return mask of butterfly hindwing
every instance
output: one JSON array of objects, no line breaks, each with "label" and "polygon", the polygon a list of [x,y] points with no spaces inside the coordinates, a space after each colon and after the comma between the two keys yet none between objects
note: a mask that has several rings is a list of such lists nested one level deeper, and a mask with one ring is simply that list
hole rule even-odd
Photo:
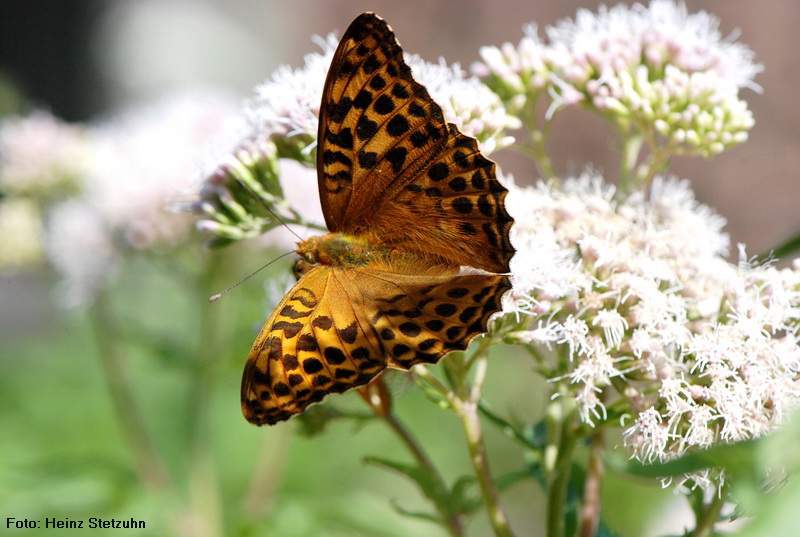
[{"label": "butterfly hindwing", "polygon": [[510,287],[508,276],[485,274],[459,274],[433,267],[424,268],[411,265],[401,272],[393,271],[365,270],[360,278],[362,287],[370,294],[368,302],[372,328],[380,338],[389,367],[407,369],[420,363],[434,364],[448,352],[465,349],[472,338],[486,331],[490,317],[501,309],[500,298]]},{"label": "butterfly hindwing", "polygon": [[408,369],[419,363],[434,363],[450,351],[464,349],[473,337],[486,331],[489,317],[500,309],[500,297],[510,287],[506,276],[479,274],[460,275],[451,268],[411,265],[389,270],[382,266],[353,270],[317,267],[303,277],[280,303],[260,333],[247,360],[242,383],[242,405],[245,418],[256,424],[272,424],[289,418],[330,393],[337,393],[368,383],[387,367]]},{"label": "butterfly hindwing", "polygon": [[357,305],[350,304],[350,297],[330,267],[320,265],[304,275],[279,304],[258,335],[248,358],[242,380],[242,410],[248,420],[259,425],[276,423],[304,410],[309,404],[320,401],[327,393],[341,392],[354,386],[365,384],[385,368],[385,359],[375,351],[380,346],[370,339],[370,334],[362,329],[358,319]]}]

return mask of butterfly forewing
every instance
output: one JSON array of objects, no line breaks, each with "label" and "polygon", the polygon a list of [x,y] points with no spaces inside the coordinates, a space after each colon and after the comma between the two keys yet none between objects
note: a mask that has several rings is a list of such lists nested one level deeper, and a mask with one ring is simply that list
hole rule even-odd
[{"label": "butterfly forewing", "polygon": [[[370,223],[370,231],[381,243],[416,252],[421,256],[442,259],[449,264],[470,266],[497,273],[507,273],[514,250],[509,241],[509,231],[514,219],[505,211],[504,200],[508,190],[497,180],[494,163],[480,153],[476,140],[458,132],[451,124],[448,141],[443,151],[410,183],[379,211],[375,212]],[[398,226],[396,222],[407,222],[407,225]]]},{"label": "butterfly forewing", "polygon": [[508,272],[508,262],[514,251],[507,239],[512,220],[502,205],[506,190],[497,180],[494,163],[480,154],[476,140],[460,133],[454,125],[445,125],[440,107],[432,100],[423,86],[415,81],[389,26],[375,14],[365,13],[353,22],[343,37],[332,62],[322,99],[319,133],[318,164],[321,202],[329,230],[372,234],[382,243],[416,251],[435,262],[441,257],[450,264],[472,266],[493,272]]},{"label": "butterfly forewing", "polygon": [[374,14],[366,13],[357,18],[346,31],[332,60],[322,97],[318,138],[318,168],[321,203],[328,228],[332,231],[356,231],[365,227],[369,217],[380,204],[389,200],[419,173],[446,146],[447,130],[440,107],[431,99],[426,89],[414,80],[401,49],[388,25]]}]

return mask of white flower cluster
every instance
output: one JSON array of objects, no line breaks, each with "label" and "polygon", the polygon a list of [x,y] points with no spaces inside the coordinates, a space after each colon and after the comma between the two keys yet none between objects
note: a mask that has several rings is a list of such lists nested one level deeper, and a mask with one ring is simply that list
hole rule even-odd
[{"label": "white flower cluster", "polygon": [[18,268],[36,264],[43,260],[44,242],[44,207],[78,190],[82,179],[89,167],[89,151],[84,128],[63,122],[46,111],[37,110],[25,117],[9,116],[0,120],[0,268]]},{"label": "white flower cluster", "polygon": [[476,65],[473,70],[518,111],[527,99],[541,95],[545,89],[553,101],[549,113],[561,106],[583,104],[615,119],[621,124],[655,129],[650,134],[660,136],[667,147],[705,156],[716,154],[745,140],[754,120],[745,102],[739,99],[738,92],[741,87],[757,88],[752,78],[763,69],[753,61],[753,52],[743,45],[721,37],[716,17],[704,12],[689,14],[684,4],[668,0],[654,0],[648,5],[600,7],[597,13],[580,9],[574,20],[566,19],[546,29],[547,43],[541,41],[534,28],[529,28],[519,44],[481,48],[482,63]]},{"label": "white flower cluster", "polygon": [[78,305],[90,301],[97,290],[113,275],[116,262],[124,249],[155,250],[179,246],[189,237],[194,218],[187,214],[168,210],[171,200],[177,202],[195,187],[199,155],[226,118],[234,115],[237,102],[222,96],[193,92],[169,97],[145,107],[134,107],[102,123],[78,127],[63,123],[47,114],[37,112],[24,119],[6,121],[0,124],[0,179],[0,233],[6,238],[0,241],[0,266],[16,266],[37,261],[43,253],[63,277],[62,297],[68,305]]},{"label": "white flower cluster", "polygon": [[569,364],[566,375],[552,380],[569,385],[584,422],[606,421],[611,410],[616,417],[630,416],[624,441],[636,457],[646,461],[675,457],[687,449],[757,437],[779,424],[800,401],[800,349],[797,344],[800,319],[800,266],[792,269],[729,263],[724,259],[729,239],[722,233],[723,219],[696,202],[686,181],[655,178],[649,197],[636,193],[620,203],[613,200],[613,189],[589,175],[565,182],[560,190],[547,186],[528,188],[511,187],[505,203],[516,223],[511,236],[518,253],[512,261],[513,291],[506,296],[505,312],[517,314],[521,326],[515,337],[538,348],[542,359],[560,359]]},{"label": "white flower cluster", "polygon": [[268,139],[276,137],[289,138],[296,136],[306,136],[305,144],[310,143],[316,138],[320,103],[326,75],[338,42],[335,36],[331,34],[324,40],[319,37],[316,41],[323,51],[307,54],[304,59],[304,67],[296,69],[286,65],[280,66],[272,75],[269,80],[255,87],[253,97],[244,103],[244,112],[254,136],[260,139]]},{"label": "white flower cluster", "polygon": [[[338,42],[332,34],[325,39],[317,39],[322,51],[305,55],[305,65],[297,70],[283,65],[264,83],[255,88],[255,96],[245,103],[245,115],[253,137],[260,139],[273,139],[281,147],[280,139],[294,139],[306,149],[313,146],[317,133],[319,110],[325,79]],[[467,76],[457,64],[448,67],[442,59],[438,64],[428,63],[417,56],[406,54],[405,58],[417,80],[426,87],[434,100],[442,107],[446,120],[456,124],[462,132],[479,140],[482,150],[487,153],[514,142],[504,131],[519,127],[519,120],[507,113],[500,99],[476,78]]]},{"label": "white flower cluster", "polygon": [[75,190],[87,164],[88,151],[83,128],[65,123],[48,112],[38,110],[25,117],[10,116],[0,121],[0,191],[6,195],[42,198],[52,198]]},{"label": "white flower cluster", "polygon": [[468,77],[458,64],[449,65],[442,59],[436,64],[426,62],[415,55],[407,55],[406,59],[416,79],[426,87],[432,97],[442,108],[445,120],[458,126],[462,133],[478,139],[482,152],[488,154],[497,149],[509,146],[514,142],[514,138],[506,134],[507,130],[520,128],[521,124],[518,118],[509,114],[498,96],[475,77]]}]

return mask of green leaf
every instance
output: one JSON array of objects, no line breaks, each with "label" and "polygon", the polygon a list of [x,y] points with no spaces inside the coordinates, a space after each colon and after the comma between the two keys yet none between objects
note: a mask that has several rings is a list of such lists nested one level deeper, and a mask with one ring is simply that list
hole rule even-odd
[{"label": "green leaf", "polygon": [[732,444],[723,444],[700,451],[688,453],[679,458],[661,463],[651,464],[643,464],[636,461],[628,461],[622,462],[621,457],[611,456],[607,458],[608,466],[622,472],[638,476],[652,478],[678,476],[708,468],[718,468],[726,470],[734,479],[758,480],[755,462],[755,447],[759,440],[750,440]]},{"label": "green leaf", "polygon": [[523,425],[516,425],[495,413],[489,407],[485,401],[480,401],[479,406],[479,410],[483,416],[487,418],[491,423],[498,427],[504,435],[520,443],[526,447],[540,454],[544,444],[545,437],[543,433],[544,422],[541,421],[532,427]]},{"label": "green leaf", "polygon": [[458,478],[451,489],[451,497],[453,504],[455,513],[462,513],[468,515],[474,514],[483,504],[483,500],[477,487],[477,479],[472,475],[465,475]]},{"label": "green leaf", "polygon": [[[451,500],[450,492],[446,489],[439,479],[426,469],[417,465],[410,465],[376,457],[367,457],[363,460],[368,464],[372,464],[393,470],[409,478],[417,484],[425,496],[437,506],[437,510],[443,517],[450,518],[453,513],[453,503]],[[442,523],[441,519],[436,516],[435,521]]]},{"label": "green leaf", "polygon": [[421,519],[438,524],[442,524],[442,520],[438,515],[431,513],[422,512],[414,511],[407,509],[403,507],[394,499],[389,502],[395,510],[399,513],[406,516]]},{"label": "green leaf", "polygon": [[498,490],[503,491],[525,479],[535,478],[528,469],[521,470],[504,474],[496,478],[495,481]]},{"label": "green leaf", "polygon": [[770,251],[758,255],[756,259],[760,262],[763,262],[770,259],[782,259],[787,257],[800,251],[800,232],[798,234],[784,241]]}]

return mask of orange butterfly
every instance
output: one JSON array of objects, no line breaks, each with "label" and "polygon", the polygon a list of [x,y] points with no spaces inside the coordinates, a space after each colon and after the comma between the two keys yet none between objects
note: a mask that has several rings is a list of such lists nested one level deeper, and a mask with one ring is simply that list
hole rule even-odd
[{"label": "orange butterfly", "polygon": [[[246,362],[240,395],[245,418],[256,425],[273,424],[301,412],[330,393],[338,393],[370,382],[387,367],[406,369],[420,363],[435,363],[449,351],[465,349],[471,338],[486,331],[489,317],[501,309],[500,298],[509,287],[509,261],[514,252],[508,238],[513,221],[504,208],[505,189],[496,179],[495,164],[480,154],[476,140],[460,133],[454,125],[445,123],[441,109],[413,77],[390,26],[374,13],[365,13],[356,18],[341,39],[327,75],[320,108],[317,157],[319,195],[329,233],[299,242],[297,253],[312,267],[282,300],[259,333]],[[463,265],[481,270],[460,270]]]}]

